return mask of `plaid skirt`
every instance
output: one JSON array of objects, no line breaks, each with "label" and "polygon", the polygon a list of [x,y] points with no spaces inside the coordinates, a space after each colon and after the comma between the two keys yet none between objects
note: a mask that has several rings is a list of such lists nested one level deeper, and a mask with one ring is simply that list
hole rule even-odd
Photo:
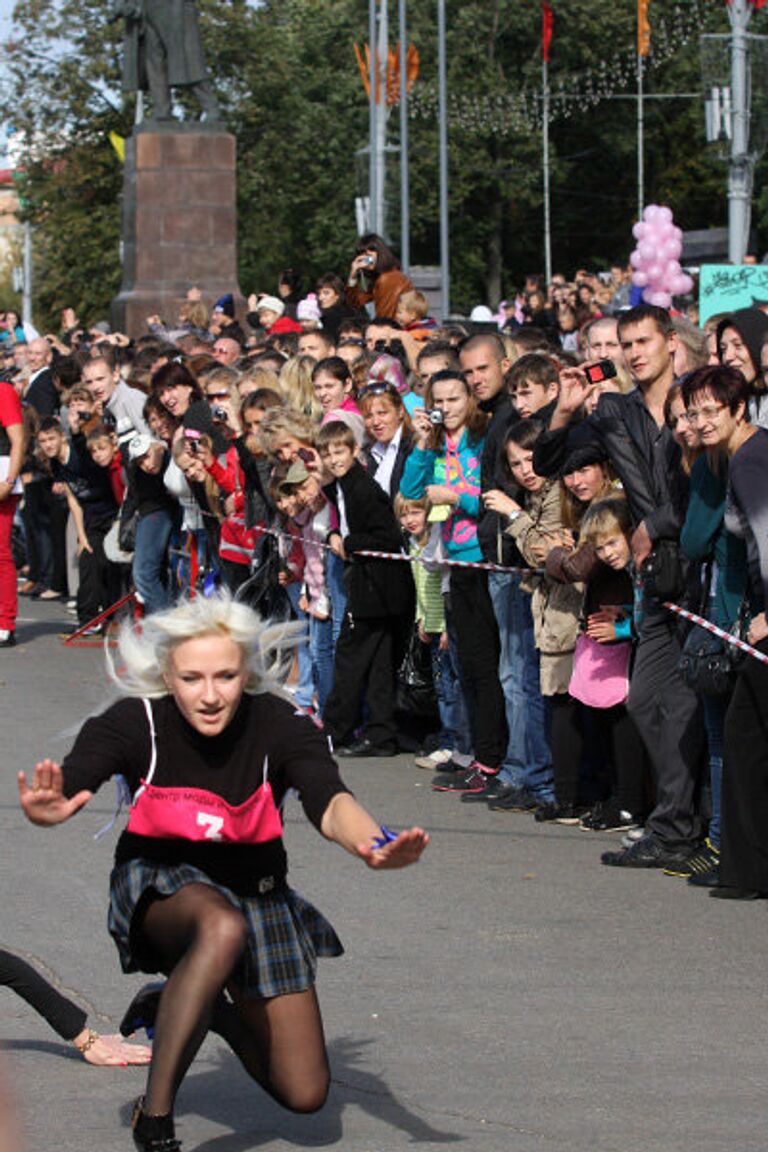
[{"label": "plaid skirt", "polygon": [[207,884],[223,895],[244,917],[247,930],[247,947],[232,974],[233,981],[249,996],[267,998],[304,991],[315,983],[317,956],[340,956],[344,949],[332,926],[318,910],[286,885],[262,895],[241,897],[213,880],[197,868],[183,864],[173,866],[158,864],[142,859],[134,859],[114,868],[110,880],[109,931],[116,943],[123,972],[159,972],[160,965],[147,946],[142,946],[131,929],[134,913],[142,899],[155,893],[162,897],[171,895],[189,883]]}]

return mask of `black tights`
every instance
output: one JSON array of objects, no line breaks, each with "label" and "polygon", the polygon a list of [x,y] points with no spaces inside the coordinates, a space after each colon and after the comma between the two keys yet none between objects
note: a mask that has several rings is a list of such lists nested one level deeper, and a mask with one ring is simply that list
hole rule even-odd
[{"label": "black tights", "polygon": [[[154,899],[142,916],[140,931],[168,975],[159,1004],[144,1110],[153,1116],[172,1113],[176,1093],[208,1030],[216,1032],[229,1044],[251,1077],[284,1106],[298,1112],[315,1112],[325,1102],[330,1078],[320,1013],[314,990],[264,1000],[245,998],[231,982],[230,978],[246,944],[246,927],[241,913],[220,893],[206,884],[188,884],[169,897]],[[221,994],[227,987],[235,1003],[230,1005]]]},{"label": "black tights", "polygon": [[[635,815],[644,816],[648,809],[647,794],[648,764],[643,742],[625,705],[621,704],[610,708],[588,710],[596,726],[600,744],[599,750],[604,768],[603,791],[615,796],[618,807]],[[584,706],[566,693],[550,697],[551,733],[551,746],[557,802],[564,805],[574,805],[578,802],[581,764],[584,741],[583,730]]]}]

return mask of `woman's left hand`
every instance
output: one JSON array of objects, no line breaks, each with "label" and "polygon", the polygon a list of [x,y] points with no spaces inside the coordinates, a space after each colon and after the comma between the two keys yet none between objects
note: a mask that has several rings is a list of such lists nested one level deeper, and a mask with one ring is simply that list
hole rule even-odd
[{"label": "woman's left hand", "polygon": [[456,491],[445,485],[435,484],[426,486],[425,493],[427,497],[432,505],[441,504],[447,504],[454,505],[458,504],[458,495]]},{"label": "woman's left hand", "polygon": [[768,623],[765,612],[761,612],[752,619],[747,636],[748,643],[754,645],[767,638],[768,638]]},{"label": "woman's left hand", "polygon": [[371,869],[398,869],[414,864],[419,860],[429,841],[429,835],[421,828],[416,827],[400,832],[394,840],[387,843],[379,849],[369,844],[357,845],[357,853]]}]

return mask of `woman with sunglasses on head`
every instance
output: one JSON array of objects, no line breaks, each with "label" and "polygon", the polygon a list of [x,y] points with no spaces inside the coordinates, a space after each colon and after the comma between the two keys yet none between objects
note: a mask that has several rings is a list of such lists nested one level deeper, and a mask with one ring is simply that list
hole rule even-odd
[{"label": "woman with sunglasses on head", "polygon": [[359,401],[365,424],[368,441],[362,452],[362,461],[381,488],[393,499],[398,494],[405,465],[414,443],[412,424],[404,405],[400,392],[395,385],[387,381],[372,380],[360,390]]}]

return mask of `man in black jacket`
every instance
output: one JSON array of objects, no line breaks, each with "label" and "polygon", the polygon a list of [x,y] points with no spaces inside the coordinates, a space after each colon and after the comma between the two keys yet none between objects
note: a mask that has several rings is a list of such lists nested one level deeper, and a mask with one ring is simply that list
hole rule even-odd
[{"label": "man in black jacket", "polygon": [[[628,394],[604,393],[586,424],[621,479],[635,526],[632,548],[635,571],[640,575],[652,550],[661,541],[678,541],[687,503],[687,480],[682,468],[681,452],[664,420],[664,400],[673,381],[673,361],[677,338],[668,313],[663,309],[644,304],[621,314],[617,327],[625,362],[637,388]],[[603,853],[603,862],[613,866],[662,868],[672,874],[685,875],[685,864],[698,840],[699,830],[695,809],[695,792],[704,749],[697,696],[682,681],[678,668],[680,649],[674,617],[656,600],[646,595],[642,600],[637,651],[631,683],[628,706],[650,756],[655,773],[656,805],[648,820],[644,837],[625,851]],[[534,469],[541,475],[557,475],[567,448],[569,426],[591,391],[584,370],[573,368],[561,372],[559,399],[548,430],[534,449]]]}]

